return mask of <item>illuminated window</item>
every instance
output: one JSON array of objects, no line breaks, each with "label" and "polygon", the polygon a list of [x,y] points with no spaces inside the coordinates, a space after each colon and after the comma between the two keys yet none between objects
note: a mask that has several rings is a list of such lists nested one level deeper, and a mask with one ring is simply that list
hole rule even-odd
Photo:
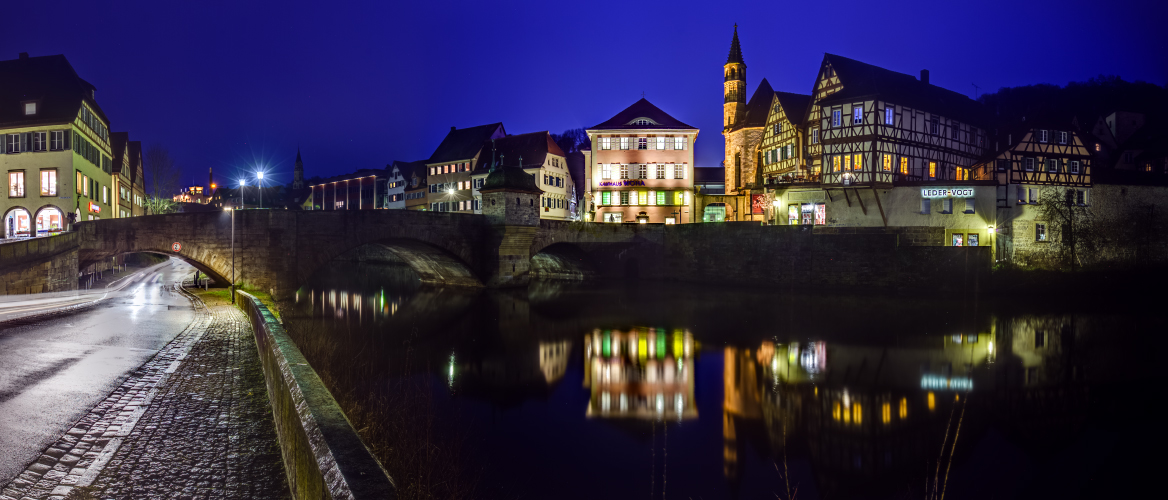
[{"label": "illuminated window", "polygon": [[620,178],[623,179],[628,179],[629,177],[629,165],[623,164],[621,165],[620,166]]},{"label": "illuminated window", "polygon": [[844,171],[848,171],[852,170],[852,157],[849,155],[845,155],[844,158],[844,162],[843,169]]},{"label": "illuminated window", "polygon": [[900,401],[899,410],[899,418],[903,419],[907,417],[907,410],[908,412],[907,403],[907,398],[902,397]]},{"label": "illuminated window", "polygon": [[604,205],[611,205],[611,192],[607,191],[605,191],[601,193],[601,204]]},{"label": "illuminated window", "polygon": [[863,162],[862,161],[862,154],[855,154],[853,162],[853,170],[858,171],[862,169]]},{"label": "illuminated window", "polygon": [[1044,143],[1048,142],[1049,138],[1049,131],[1047,130],[1039,130],[1038,132],[1038,136],[1039,142]]},{"label": "illuminated window", "polygon": [[788,225],[794,225],[799,224],[799,220],[800,212],[799,205],[795,204],[790,204],[788,207]]},{"label": "illuminated window", "polygon": [[609,137],[602,137],[600,143],[601,141],[601,149],[606,150],[610,150],[611,148],[611,138]]},{"label": "illuminated window", "polygon": [[900,173],[904,175],[908,175],[908,158],[903,156],[900,160]]},{"label": "illuminated window", "polygon": [[891,419],[891,404],[887,402],[882,404],[881,417],[882,415],[882,423],[886,424],[890,423]]},{"label": "illuminated window", "polygon": [[667,202],[667,191],[655,191],[656,205],[665,205]]},{"label": "illuminated window", "polygon": [[28,102],[24,104],[24,115],[33,115],[37,114],[37,102]]},{"label": "illuminated window", "polygon": [[815,225],[826,225],[826,207],[824,203],[819,203],[815,205]]},{"label": "illuminated window", "polygon": [[24,172],[9,172],[9,184],[10,186],[9,197],[25,197],[24,178]]},{"label": "illuminated window", "polygon": [[842,119],[841,116],[842,111],[838,109],[832,111],[832,119],[831,123],[833,127],[837,127],[841,126]]},{"label": "illuminated window", "polygon": [[885,110],[885,121],[884,119],[886,125],[894,125],[894,108],[890,107],[886,107]]},{"label": "illuminated window", "polygon": [[782,130],[782,124],[780,123],[774,123],[772,127],[773,131],[773,135],[777,135],[781,134]]},{"label": "illuminated window", "polygon": [[935,180],[936,176],[936,162],[932,161],[929,162],[929,167],[928,171],[929,175],[929,180]]},{"label": "illuminated window", "polygon": [[674,179],[685,179],[685,164],[675,164],[674,169]]},{"label": "illuminated window", "polygon": [[891,171],[892,159],[891,155],[884,154],[882,160],[882,167],[883,171],[887,172]]},{"label": "illuminated window", "polygon": [[1101,147],[1099,143],[1096,143],[1095,146],[1095,151],[1099,152],[1100,150],[1101,152]]},{"label": "illuminated window", "polygon": [[637,149],[640,150],[647,150],[648,148],[648,139],[646,138],[638,138]]},{"label": "illuminated window", "polygon": [[952,233],[952,246],[958,247],[963,246],[964,238],[964,233]]},{"label": "illuminated window", "polygon": [[836,172],[840,171],[840,157],[837,155],[833,156],[832,157],[832,172]]},{"label": "illuminated window", "polygon": [[665,179],[665,169],[666,171],[665,165],[659,164],[657,165],[656,166],[656,179]]},{"label": "illuminated window", "polygon": [[621,137],[620,140],[620,148],[621,150],[625,150],[629,149],[629,138],[627,137]]},{"label": "illuminated window", "polygon": [[930,412],[935,410],[935,394],[931,391],[927,393],[927,406]]},{"label": "illuminated window", "polygon": [[90,197],[90,181],[88,177],[87,176],[83,176],[84,181],[83,186],[83,195],[88,197],[89,195]]},{"label": "illuminated window", "polygon": [[611,179],[612,171],[612,164],[601,164],[601,171],[602,179]]},{"label": "illuminated window", "polygon": [[40,178],[41,183],[40,190],[42,196],[56,196],[57,192],[57,170],[41,170],[40,172],[41,180]]},{"label": "illuminated window", "polygon": [[1046,224],[1042,223],[1035,223],[1035,235],[1036,241],[1047,241]]},{"label": "illuminated window", "polygon": [[813,128],[811,131],[811,144],[815,144],[819,143],[819,132],[818,128]]},{"label": "illuminated window", "polygon": [[662,136],[658,136],[660,137],[656,137],[656,149],[660,150],[664,150],[666,147],[666,138]]},{"label": "illuminated window", "polygon": [[621,191],[620,194],[620,201],[622,205],[629,205],[630,203],[630,199],[629,192],[627,191]]},{"label": "illuminated window", "polygon": [[640,164],[638,170],[638,174],[639,172],[638,179],[648,179],[648,165],[644,164]]},{"label": "illuminated window", "polygon": [[956,168],[956,176],[955,180],[962,181],[960,180],[965,180],[966,175],[965,173],[965,169],[960,168]]},{"label": "illuminated window", "polygon": [[862,124],[863,120],[862,113],[862,107],[853,107],[853,124],[855,125]]}]

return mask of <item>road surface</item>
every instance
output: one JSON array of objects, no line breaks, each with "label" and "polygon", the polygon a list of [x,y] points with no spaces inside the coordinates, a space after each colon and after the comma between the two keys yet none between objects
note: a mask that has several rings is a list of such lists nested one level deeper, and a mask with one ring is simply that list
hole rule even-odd
[{"label": "road surface", "polygon": [[[0,326],[0,485],[6,484],[126,378],[129,373],[144,363],[193,321],[194,315],[191,302],[181,294],[171,290],[172,283],[188,276],[194,269],[186,263],[173,259],[125,280],[127,284],[122,290],[112,292],[96,306],[77,312],[60,314],[37,320],[19,320],[16,325]],[[28,307],[46,307],[30,302]],[[57,305],[66,305],[70,301],[64,300]]]}]

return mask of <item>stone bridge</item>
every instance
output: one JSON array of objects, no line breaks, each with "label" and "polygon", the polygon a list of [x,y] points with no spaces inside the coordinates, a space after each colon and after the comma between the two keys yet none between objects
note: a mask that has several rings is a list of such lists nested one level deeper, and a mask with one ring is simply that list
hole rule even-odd
[{"label": "stone bridge", "polygon": [[52,291],[75,288],[64,268],[81,269],[122,254],[144,252],[182,258],[220,283],[238,282],[286,298],[304,284],[316,271],[332,260],[390,259],[410,266],[424,283],[474,287],[526,286],[533,277],[601,280],[658,279],[727,285],[761,286],[805,290],[893,291],[897,290],[971,292],[987,279],[992,259],[990,248],[922,246],[913,234],[935,228],[812,228],[804,226],[763,226],[751,222],[710,224],[658,225],[578,223],[534,219],[527,225],[492,224],[486,216],[398,210],[326,211],[245,210],[161,215],[77,223],[74,232],[40,240],[34,248],[11,250],[0,244],[0,251],[20,258],[0,259],[0,275],[19,276],[9,263],[41,267],[23,279],[44,275],[54,278],[53,284],[28,283],[27,290]]},{"label": "stone bridge", "polygon": [[626,251],[637,243],[635,228],[606,227],[604,231],[579,231],[570,224],[545,221],[538,227],[492,226],[484,216],[399,210],[337,211],[246,210],[173,214],[77,223],[80,242],[78,261],[80,268],[123,254],[143,252],[182,258],[223,285],[235,281],[283,296],[296,290],[323,265],[337,259],[361,259],[373,257],[401,262],[411,267],[424,283],[477,287],[524,286],[532,276],[583,278],[598,274],[599,265],[621,257],[601,254]]}]

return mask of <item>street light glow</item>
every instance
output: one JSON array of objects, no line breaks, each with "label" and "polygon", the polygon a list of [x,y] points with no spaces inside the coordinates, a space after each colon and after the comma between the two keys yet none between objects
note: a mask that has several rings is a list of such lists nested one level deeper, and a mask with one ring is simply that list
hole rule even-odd
[{"label": "street light glow", "polygon": [[264,176],[264,172],[262,171],[258,171],[257,174],[257,178],[261,180],[262,180]]}]

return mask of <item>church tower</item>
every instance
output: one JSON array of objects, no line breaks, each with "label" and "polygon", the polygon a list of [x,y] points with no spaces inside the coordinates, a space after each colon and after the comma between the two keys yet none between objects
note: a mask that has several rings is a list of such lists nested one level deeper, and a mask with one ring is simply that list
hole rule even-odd
[{"label": "church tower", "polygon": [[727,60],[724,66],[724,131],[729,131],[743,119],[746,109],[746,66],[743,59],[737,31],[737,25],[735,24],[732,42]]},{"label": "church tower", "polygon": [[294,167],[294,179],[292,185],[292,190],[304,189],[304,178],[303,163],[299,149],[298,149]]}]

